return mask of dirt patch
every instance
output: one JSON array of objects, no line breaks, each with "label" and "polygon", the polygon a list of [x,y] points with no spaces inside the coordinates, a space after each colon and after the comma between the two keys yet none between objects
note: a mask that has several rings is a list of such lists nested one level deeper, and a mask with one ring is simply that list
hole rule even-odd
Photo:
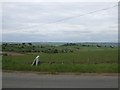
[{"label": "dirt patch", "polygon": [[70,73],[72,72],[61,73],[55,72],[57,73],[45,72],[38,72],[34,71],[36,72],[30,71],[21,71],[7,70],[3,70],[3,72],[12,73],[22,73],[20,74],[24,73],[23,74],[27,73],[28,74],[32,74],[45,75],[52,75],[50,74],[55,75],[74,75],[87,76],[118,76],[118,73]]},{"label": "dirt patch", "polygon": [[14,56],[23,55],[25,54],[14,52],[2,52],[2,55],[10,56]]}]

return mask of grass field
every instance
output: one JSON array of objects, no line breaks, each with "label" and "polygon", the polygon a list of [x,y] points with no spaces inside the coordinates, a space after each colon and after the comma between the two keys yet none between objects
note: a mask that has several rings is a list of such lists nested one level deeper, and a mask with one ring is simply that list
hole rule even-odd
[{"label": "grass field", "polygon": [[[117,73],[118,71],[118,49],[117,47],[113,48],[107,47],[99,47],[101,48],[95,47],[88,47],[72,46],[68,46],[67,49],[70,49],[74,51],[75,52],[59,53],[52,53],[36,52],[30,53],[32,52],[22,53],[20,56],[19,54],[13,55],[9,55],[5,56],[3,55],[2,65],[2,69],[4,70],[8,70],[25,71],[30,71],[47,72],[53,73],[58,72],[72,72],[89,73]],[[39,54],[41,63],[37,66],[31,66],[32,63],[34,59]],[[64,46],[60,46],[56,49],[67,48]]]}]

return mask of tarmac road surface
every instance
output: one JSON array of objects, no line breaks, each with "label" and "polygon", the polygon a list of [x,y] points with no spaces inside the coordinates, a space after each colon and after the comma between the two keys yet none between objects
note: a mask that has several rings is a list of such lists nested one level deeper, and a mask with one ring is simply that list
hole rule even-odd
[{"label": "tarmac road surface", "polygon": [[41,74],[25,73],[13,73],[3,72],[2,81],[2,88],[117,88],[118,86],[118,77],[113,75],[113,76],[94,75],[93,76],[89,75],[61,75],[63,74],[59,75],[55,75],[45,74],[46,75]]}]

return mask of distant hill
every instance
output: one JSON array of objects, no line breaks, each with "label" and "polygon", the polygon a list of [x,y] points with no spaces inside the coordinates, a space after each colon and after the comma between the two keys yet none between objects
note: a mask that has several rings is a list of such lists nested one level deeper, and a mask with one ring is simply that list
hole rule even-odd
[{"label": "distant hill", "polygon": [[[13,44],[18,43],[32,43],[34,45],[51,45],[56,46],[63,45],[68,43],[72,43],[70,42],[2,42],[4,43],[8,43],[12,44],[15,43]],[[108,46],[118,46],[118,43],[114,42],[74,42],[76,43],[73,42],[72,44],[79,44],[77,45],[81,44],[90,45],[95,45]],[[119,44],[120,46],[120,43]]]}]

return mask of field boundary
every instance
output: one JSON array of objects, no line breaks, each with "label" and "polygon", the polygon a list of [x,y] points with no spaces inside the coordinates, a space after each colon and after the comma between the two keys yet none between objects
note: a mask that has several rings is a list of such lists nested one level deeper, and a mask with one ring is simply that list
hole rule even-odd
[{"label": "field boundary", "polygon": [[32,74],[45,75],[75,75],[88,76],[118,76],[120,73],[79,73],[75,72],[77,73],[65,72],[64,73],[58,72],[53,72],[55,73],[48,72],[44,72],[30,71],[21,71],[7,70],[2,70],[2,73],[6,72],[9,73],[15,73],[28,74]]}]

